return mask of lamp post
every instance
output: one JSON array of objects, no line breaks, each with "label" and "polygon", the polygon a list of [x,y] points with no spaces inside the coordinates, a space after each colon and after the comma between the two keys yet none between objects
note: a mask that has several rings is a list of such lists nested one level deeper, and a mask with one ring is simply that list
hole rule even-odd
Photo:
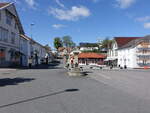
[{"label": "lamp post", "polygon": [[33,32],[33,26],[36,24],[32,23],[30,24],[31,28],[31,39],[33,39],[33,35],[32,30]]}]

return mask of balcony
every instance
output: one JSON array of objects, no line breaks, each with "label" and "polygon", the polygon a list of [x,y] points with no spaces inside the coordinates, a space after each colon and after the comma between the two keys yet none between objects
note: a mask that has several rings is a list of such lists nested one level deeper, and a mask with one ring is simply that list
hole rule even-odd
[{"label": "balcony", "polygon": [[150,52],[150,48],[148,47],[140,47],[136,49],[140,51],[146,50],[149,50]]},{"label": "balcony", "polygon": [[144,64],[139,62],[138,64],[137,62],[138,65],[142,67],[145,66],[150,66],[150,63],[148,63]]},{"label": "balcony", "polygon": [[144,55],[137,55],[138,59],[136,60],[150,60],[150,54],[148,55],[142,54]]}]

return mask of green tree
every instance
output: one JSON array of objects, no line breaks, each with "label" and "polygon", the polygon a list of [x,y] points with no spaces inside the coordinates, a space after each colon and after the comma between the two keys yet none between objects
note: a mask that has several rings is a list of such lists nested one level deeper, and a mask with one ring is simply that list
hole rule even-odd
[{"label": "green tree", "polygon": [[59,47],[63,47],[63,44],[61,38],[57,37],[55,38],[54,39],[54,46],[57,50]]},{"label": "green tree", "polygon": [[110,48],[111,44],[112,44],[113,40],[111,40],[107,37],[102,41],[101,46],[102,49],[106,49]]},{"label": "green tree", "polygon": [[72,37],[68,36],[64,36],[62,39],[63,41],[63,45],[66,47],[75,47],[77,45],[72,41]]}]

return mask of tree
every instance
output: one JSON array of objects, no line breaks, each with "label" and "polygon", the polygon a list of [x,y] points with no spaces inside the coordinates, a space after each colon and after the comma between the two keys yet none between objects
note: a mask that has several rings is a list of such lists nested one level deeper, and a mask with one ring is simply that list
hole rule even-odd
[{"label": "tree", "polygon": [[62,39],[63,41],[63,45],[66,47],[75,47],[76,44],[72,41],[72,37],[68,36],[64,36]]},{"label": "tree", "polygon": [[57,37],[55,38],[54,39],[54,47],[58,50],[59,47],[63,47],[63,44],[61,38]]},{"label": "tree", "polygon": [[102,49],[106,49],[110,48],[111,44],[112,44],[113,40],[111,40],[107,37],[102,41],[101,46]]}]

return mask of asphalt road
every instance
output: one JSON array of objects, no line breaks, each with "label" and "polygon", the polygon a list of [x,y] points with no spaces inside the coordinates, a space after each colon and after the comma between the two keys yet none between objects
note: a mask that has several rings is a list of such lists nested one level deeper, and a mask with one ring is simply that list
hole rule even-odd
[{"label": "asphalt road", "polygon": [[67,70],[63,69],[61,65],[48,69],[44,69],[16,70],[7,71],[0,73],[0,113],[150,113],[150,71],[109,71],[105,70],[101,71],[100,70],[96,70],[88,74],[90,75],[83,77],[70,77],[66,74]]}]

